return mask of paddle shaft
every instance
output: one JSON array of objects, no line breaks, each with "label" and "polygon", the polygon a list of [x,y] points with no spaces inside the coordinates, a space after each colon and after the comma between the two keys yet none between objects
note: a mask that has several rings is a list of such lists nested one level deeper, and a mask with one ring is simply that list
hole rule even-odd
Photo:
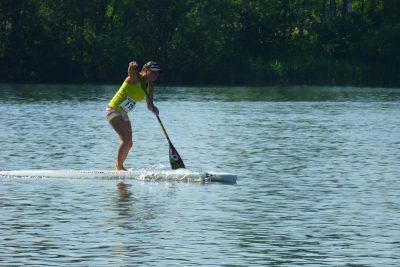
[{"label": "paddle shaft", "polygon": [[[156,115],[156,116],[161,127],[170,145],[172,145],[172,143],[164,126],[159,116],[160,115]],[[152,101],[151,98],[149,98],[153,106],[154,106]],[[147,92],[146,93],[147,95]]]}]

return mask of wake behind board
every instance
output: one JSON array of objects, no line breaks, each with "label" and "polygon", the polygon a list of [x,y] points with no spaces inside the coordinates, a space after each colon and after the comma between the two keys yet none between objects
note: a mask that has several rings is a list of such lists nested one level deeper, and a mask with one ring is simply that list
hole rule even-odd
[{"label": "wake behind board", "polygon": [[226,173],[221,173],[207,172],[202,173],[185,170],[167,171],[158,171],[136,170],[122,171],[76,170],[16,170],[14,171],[0,171],[0,176],[13,177],[33,177],[56,178],[65,178],[88,179],[131,179],[149,181],[159,181],[182,182],[195,182],[210,183],[217,182],[222,183],[235,184],[237,179],[237,175]]}]

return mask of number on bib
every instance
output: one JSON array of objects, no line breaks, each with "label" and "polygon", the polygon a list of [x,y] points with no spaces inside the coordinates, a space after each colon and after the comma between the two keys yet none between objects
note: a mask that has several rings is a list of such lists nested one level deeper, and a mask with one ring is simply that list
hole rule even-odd
[{"label": "number on bib", "polygon": [[129,112],[133,110],[136,104],[136,103],[132,98],[128,97],[127,98],[127,99],[120,104],[120,107],[125,110],[124,111],[128,113]]}]

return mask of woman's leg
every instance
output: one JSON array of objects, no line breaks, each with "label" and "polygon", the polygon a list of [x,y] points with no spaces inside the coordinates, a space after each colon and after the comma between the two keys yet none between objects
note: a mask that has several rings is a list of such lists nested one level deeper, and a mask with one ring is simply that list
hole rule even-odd
[{"label": "woman's leg", "polygon": [[121,116],[117,116],[110,121],[110,123],[114,129],[118,134],[121,140],[120,144],[119,145],[118,153],[116,165],[116,170],[118,171],[122,170],[126,170],[123,165],[124,162],[132,146],[132,132],[131,125],[130,121],[125,121],[123,117]]}]

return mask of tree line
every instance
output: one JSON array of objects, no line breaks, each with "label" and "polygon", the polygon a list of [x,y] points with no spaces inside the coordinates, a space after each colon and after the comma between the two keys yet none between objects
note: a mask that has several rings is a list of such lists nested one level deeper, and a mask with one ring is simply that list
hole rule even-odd
[{"label": "tree line", "polygon": [[0,82],[75,83],[110,83],[119,82],[124,78],[129,60],[136,60],[143,64],[150,59],[158,60],[165,73],[159,77],[163,84],[187,84],[241,85],[300,84],[394,86],[400,86],[400,1],[396,0],[92,0],[88,1],[74,0],[1,0],[0,5]]}]

